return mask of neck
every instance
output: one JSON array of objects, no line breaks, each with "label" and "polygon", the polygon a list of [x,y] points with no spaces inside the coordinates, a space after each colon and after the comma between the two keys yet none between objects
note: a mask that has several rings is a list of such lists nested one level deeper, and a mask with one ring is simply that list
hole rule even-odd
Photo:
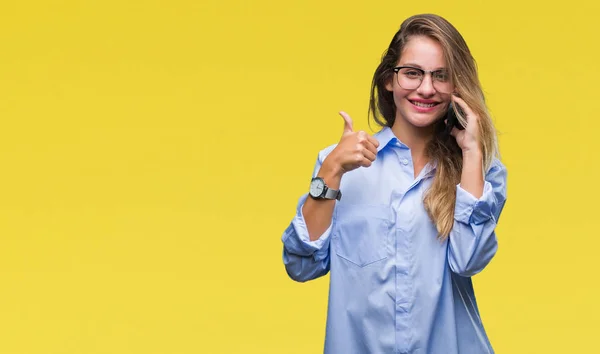
[{"label": "neck", "polygon": [[425,127],[416,127],[410,124],[400,117],[397,117],[391,129],[395,136],[403,143],[409,147],[414,161],[421,161],[426,162],[428,158],[426,153],[427,145],[434,135],[435,124]]}]

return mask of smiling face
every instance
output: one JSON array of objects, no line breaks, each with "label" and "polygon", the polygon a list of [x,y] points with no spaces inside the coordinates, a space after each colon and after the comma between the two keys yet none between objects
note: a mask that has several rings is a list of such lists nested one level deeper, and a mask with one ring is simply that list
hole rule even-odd
[{"label": "smiling face", "polygon": [[[416,128],[425,128],[430,126],[443,116],[446,112],[451,99],[452,87],[448,87],[448,82],[444,86],[439,79],[443,79],[447,68],[442,47],[437,41],[426,36],[414,36],[406,43],[396,66],[408,66],[424,70],[425,72],[418,87],[413,88],[406,85],[400,86],[398,82],[404,80],[415,80],[415,75],[419,75],[419,70],[404,70],[397,73],[386,85],[386,89],[392,92],[396,110],[396,117],[394,125],[399,124],[404,125],[408,124]],[[430,75],[431,71],[437,71]]]}]

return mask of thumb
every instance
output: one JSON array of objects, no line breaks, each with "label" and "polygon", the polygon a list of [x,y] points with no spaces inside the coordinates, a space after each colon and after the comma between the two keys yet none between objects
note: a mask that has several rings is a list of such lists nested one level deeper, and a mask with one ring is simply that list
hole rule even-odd
[{"label": "thumb", "polygon": [[344,124],[344,134],[349,132],[353,132],[353,123],[351,117],[345,112],[342,111],[338,113],[343,117],[345,123]]}]

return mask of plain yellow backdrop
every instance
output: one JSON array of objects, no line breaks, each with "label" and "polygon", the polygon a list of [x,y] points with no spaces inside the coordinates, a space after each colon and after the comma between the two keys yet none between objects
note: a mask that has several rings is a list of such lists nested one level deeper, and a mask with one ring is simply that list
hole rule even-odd
[{"label": "plain yellow backdrop", "polygon": [[371,76],[382,54],[403,19],[415,13],[433,12],[447,17],[463,33],[478,63],[489,106],[500,132],[501,155],[509,171],[508,200],[498,228],[499,252],[488,268],[474,279],[482,317],[497,353],[599,353],[600,313],[598,183],[600,60],[597,36],[600,7],[596,1],[572,0],[549,5],[546,1],[268,1],[190,1],[59,0],[55,1],[2,1],[0,12],[0,354],[63,354],[320,353],[323,345],[328,277],[300,285],[287,278],[281,259],[281,234],[293,216],[297,198],[307,190],[317,152],[341,137],[342,121],[337,112],[344,109],[353,117],[356,129],[369,129],[366,117]]}]

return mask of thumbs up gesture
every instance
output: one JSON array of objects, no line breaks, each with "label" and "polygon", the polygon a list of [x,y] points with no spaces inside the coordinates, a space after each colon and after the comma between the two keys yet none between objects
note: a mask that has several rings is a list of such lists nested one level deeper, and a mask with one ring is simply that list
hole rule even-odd
[{"label": "thumbs up gesture", "polygon": [[344,125],[342,137],[336,147],[328,156],[323,163],[323,168],[333,172],[335,174],[340,176],[344,173],[355,169],[359,167],[369,167],[376,158],[377,150],[379,143],[375,138],[363,131],[354,132],[353,127],[353,123],[351,118],[346,112],[339,112],[344,120]]}]

